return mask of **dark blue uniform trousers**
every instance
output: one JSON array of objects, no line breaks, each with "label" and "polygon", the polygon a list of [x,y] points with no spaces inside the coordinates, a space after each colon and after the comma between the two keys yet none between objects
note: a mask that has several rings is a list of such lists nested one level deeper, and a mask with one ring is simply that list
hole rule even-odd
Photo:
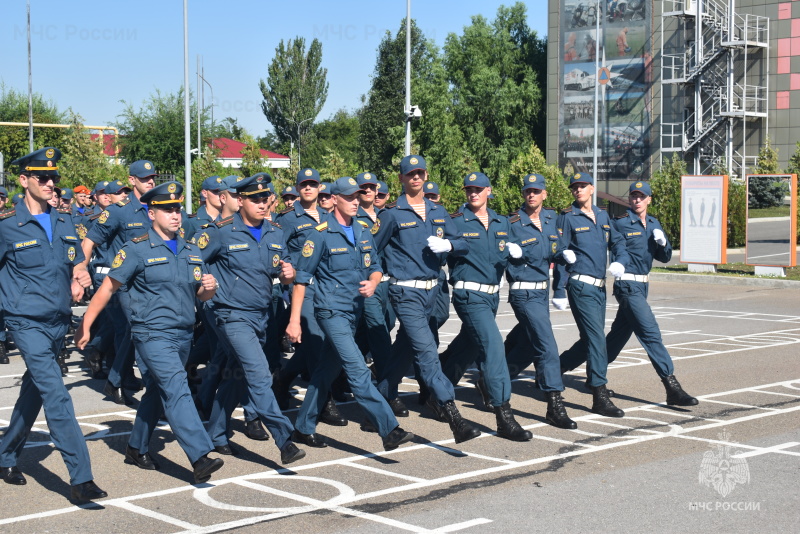
[{"label": "dark blue uniform trousers", "polygon": [[308,284],[306,288],[304,299],[301,311],[302,342],[297,345],[295,352],[280,372],[281,379],[287,383],[292,381],[299,373],[307,372],[312,375],[320,360],[324,346],[324,335],[314,315],[314,293],[317,287],[313,284]]},{"label": "dark blue uniform trousers", "polygon": [[398,338],[404,329],[407,334],[403,336],[410,346],[410,350],[392,350],[392,358],[387,364],[383,374],[379,379],[378,388],[382,395],[388,399],[397,398],[397,387],[413,359],[419,368],[419,375],[436,400],[442,403],[455,399],[453,386],[442,372],[438,354],[438,346],[435,332],[432,327],[431,320],[440,289],[438,285],[429,290],[408,287],[397,285],[390,285],[389,294],[395,313],[401,324],[401,329],[398,333]]},{"label": "dark blue uniform trousers", "polygon": [[388,306],[388,292],[389,282],[385,281],[378,284],[375,292],[371,297],[364,299],[364,306],[359,325],[357,336],[365,339],[375,365],[377,375],[381,374],[390,355],[392,342],[386,320],[386,310]]},{"label": "dark blue uniform trousers", "polygon": [[173,433],[192,464],[212,450],[213,446],[197,413],[189,388],[185,365],[191,348],[192,330],[177,331],[155,331],[133,332],[132,336],[146,390],[141,399],[129,441],[130,446],[137,449],[142,453],[148,452],[149,442],[158,423],[159,414],[162,404]]},{"label": "dark blue uniform trousers", "polygon": [[354,337],[357,321],[357,313],[323,309],[316,312],[316,318],[326,337],[326,341],[333,353],[324,358],[314,373],[296,420],[295,427],[299,432],[306,434],[314,433],[318,416],[326,405],[328,391],[331,383],[344,368],[351,389],[357,403],[365,410],[367,418],[377,429],[381,438],[386,436],[399,425],[385,398],[381,395],[373,384],[371,374],[357,345]]},{"label": "dark blue uniform trousers", "polygon": [[662,378],[672,375],[674,371],[672,359],[663,343],[661,333],[654,315],[647,301],[649,284],[632,281],[620,281],[615,284],[614,295],[619,305],[618,310],[610,331],[606,337],[606,344],[609,364],[614,361],[634,333],[647,354],[658,375]]},{"label": "dark blue uniform trousers", "polygon": [[509,291],[509,301],[517,319],[518,323],[506,337],[506,357],[510,376],[515,377],[532,363],[535,367],[538,386],[543,391],[563,391],[564,387],[560,371],[559,353],[551,325],[547,290],[530,290],[518,289]]},{"label": "dark blue uniform trousers", "polygon": [[13,409],[8,427],[0,443],[0,467],[12,467],[17,465],[17,460],[24,447],[32,426],[43,406],[50,436],[56,448],[61,454],[69,473],[71,486],[93,480],[88,449],[81,429],[76,419],[72,400],[62,378],[60,368],[56,360],[68,328],[68,317],[48,323],[40,323],[23,318],[6,316],[6,322],[12,339],[20,351],[27,368],[22,378],[19,397]]},{"label": "dark blue uniform trousers", "polygon": [[108,308],[113,324],[115,335],[115,357],[108,374],[108,381],[115,387],[122,387],[122,383],[125,377],[131,375],[135,356],[135,350],[131,338],[131,331],[129,319],[130,311],[130,296],[127,291],[116,291],[112,297]]},{"label": "dark blue uniform trousers", "polygon": [[[495,319],[499,303],[499,293],[489,294],[477,291],[461,289],[453,289],[453,306],[462,322],[462,327],[451,345],[453,349],[443,366],[443,373],[455,384],[460,380],[469,365],[475,360],[483,374],[492,407],[499,406],[511,399],[511,384],[505,358],[503,339],[497,326]],[[474,350],[460,350],[456,347],[464,347],[468,345],[474,346]]]},{"label": "dark blue uniform trousers", "polygon": [[[292,430],[291,422],[281,413],[271,388],[272,379],[263,350],[266,336],[267,320],[267,312],[248,312],[226,309],[217,309],[216,313],[219,330],[241,366],[248,393],[252,402],[252,407],[272,435],[279,449],[288,441]],[[212,410],[212,422],[208,432],[214,436],[226,433],[227,424],[233,409],[230,405],[222,406],[216,398]],[[220,419],[215,411],[226,410],[225,426],[221,428]]]},{"label": "dark blue uniform trousers", "polygon": [[575,280],[570,280],[567,286],[567,294],[572,313],[580,334],[580,338],[573,346],[562,354],[560,360],[560,367],[570,370],[587,361],[587,379],[589,386],[598,387],[607,383],[607,375],[608,359],[606,348],[604,329],[605,325],[606,291],[604,287],[598,287]]}]

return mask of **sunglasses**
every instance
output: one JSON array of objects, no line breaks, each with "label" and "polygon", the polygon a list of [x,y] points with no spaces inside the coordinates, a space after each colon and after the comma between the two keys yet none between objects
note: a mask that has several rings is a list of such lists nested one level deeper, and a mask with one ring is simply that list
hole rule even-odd
[{"label": "sunglasses", "polygon": [[61,180],[61,176],[41,176],[33,175],[29,178],[36,179],[40,185],[44,185],[48,183],[48,182],[52,180],[54,185],[58,184]]},{"label": "sunglasses", "polygon": [[377,196],[379,198],[384,198],[388,197],[388,193],[378,193]]}]

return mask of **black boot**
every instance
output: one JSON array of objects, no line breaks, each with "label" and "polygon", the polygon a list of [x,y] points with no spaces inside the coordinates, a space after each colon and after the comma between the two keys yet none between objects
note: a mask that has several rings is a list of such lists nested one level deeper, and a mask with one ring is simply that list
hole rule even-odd
[{"label": "black boot", "polygon": [[329,393],[328,399],[323,409],[318,418],[318,422],[334,426],[346,426],[348,422],[341,414],[333,399]]},{"label": "black boot", "polygon": [[66,363],[67,358],[67,354],[65,350],[62,350],[59,354],[57,358],[57,362],[59,366],[61,371],[62,377],[66,377],[69,370]]},{"label": "black boot", "polygon": [[592,387],[593,399],[593,403],[591,411],[594,413],[606,416],[619,418],[624,417],[624,411],[616,407],[609,398],[608,392],[605,384],[597,387]]},{"label": "black boot", "polygon": [[499,406],[493,408],[496,416],[497,426],[497,435],[504,438],[514,441],[528,441],[532,439],[532,433],[523,429],[515,419],[512,412],[509,401]]},{"label": "black boot", "polygon": [[4,342],[0,342],[0,364],[9,364],[10,362],[6,352],[5,344]]},{"label": "black boot", "polygon": [[441,406],[442,415],[449,425],[455,439],[456,444],[473,439],[479,436],[481,433],[477,428],[473,427],[470,423],[463,419],[456,406],[454,401],[450,400]]},{"label": "black boot", "polygon": [[483,410],[490,412],[495,411],[490,402],[490,401],[483,374],[481,373],[476,381],[475,386],[481,397],[483,405]]},{"label": "black boot", "polygon": [[545,393],[547,400],[547,404],[546,421],[553,426],[564,429],[577,429],[577,424],[568,417],[561,395],[559,391],[549,391]]},{"label": "black boot", "polygon": [[285,411],[289,409],[290,400],[292,397],[289,392],[291,384],[291,380],[285,382],[282,378],[279,370],[272,375],[272,390],[278,405],[281,411]]},{"label": "black boot", "polygon": [[665,387],[667,395],[667,405],[684,406],[690,406],[697,405],[699,401],[685,392],[673,374],[669,376],[661,379]]}]

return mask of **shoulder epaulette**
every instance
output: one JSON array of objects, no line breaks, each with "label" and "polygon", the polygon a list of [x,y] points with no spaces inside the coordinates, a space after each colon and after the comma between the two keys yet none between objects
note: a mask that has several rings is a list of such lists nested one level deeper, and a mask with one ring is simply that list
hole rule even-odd
[{"label": "shoulder epaulette", "polygon": [[233,215],[230,216],[215,223],[215,224],[218,228],[221,227],[231,224],[233,221]]},{"label": "shoulder epaulette", "polygon": [[149,239],[149,233],[146,233],[142,235],[134,238],[132,240],[134,243],[138,243],[146,241]]},{"label": "shoulder epaulette", "polygon": [[618,220],[627,218],[627,214],[621,214],[623,215],[616,216],[615,219]]},{"label": "shoulder epaulette", "polygon": [[394,201],[390,203],[385,205],[384,208],[385,209],[395,208],[397,205],[397,201]]},{"label": "shoulder epaulette", "polygon": [[276,222],[272,221],[271,220],[270,224],[275,227],[281,229],[282,229],[281,225]]},{"label": "shoulder epaulette", "polygon": [[443,205],[441,201],[431,201],[435,204],[440,206],[444,206]]},{"label": "shoulder epaulette", "polygon": [[0,220],[3,220],[15,215],[15,213],[16,213],[14,208],[11,208],[13,209],[2,211],[4,212],[0,212]]},{"label": "shoulder epaulette", "polygon": [[562,209],[561,213],[566,214],[571,212],[573,208],[569,207],[567,208]]},{"label": "shoulder epaulette", "polygon": [[364,221],[359,219],[358,221],[362,226],[364,228],[369,228],[370,226],[369,224]]},{"label": "shoulder epaulette", "polygon": [[116,205],[122,207],[126,205],[130,202],[130,198],[127,198],[123,200],[116,203]]},{"label": "shoulder epaulette", "polygon": [[208,222],[210,223],[206,223],[200,226],[201,229],[204,229],[209,227],[214,223],[212,222]]},{"label": "shoulder epaulette", "polygon": [[292,207],[287,207],[282,211],[278,214],[281,215],[294,211],[294,208]]},{"label": "shoulder epaulette", "polygon": [[517,213],[516,211],[509,214],[508,219],[509,223],[514,223],[518,222],[521,218],[518,212]]},{"label": "shoulder epaulette", "polygon": [[463,215],[464,214],[460,211],[456,211],[456,212],[450,214],[451,218],[456,218]]},{"label": "shoulder epaulette", "polygon": [[195,213],[190,213],[192,214],[187,214],[187,217],[190,218],[196,218],[197,216],[197,214]]},{"label": "shoulder epaulette", "polygon": [[556,213],[557,213],[557,210],[555,208],[547,207],[543,207],[543,211],[550,211]]},{"label": "shoulder epaulette", "polygon": [[63,214],[67,214],[71,215],[72,213],[71,209],[67,208],[65,209],[59,208],[58,207],[57,212]]},{"label": "shoulder epaulette", "polygon": [[328,222],[326,221],[316,226],[315,227],[316,230],[320,232],[325,231],[328,227]]},{"label": "shoulder epaulette", "polygon": [[97,219],[101,216],[103,212],[101,212],[95,215],[90,216],[89,220],[92,221],[96,220]]}]

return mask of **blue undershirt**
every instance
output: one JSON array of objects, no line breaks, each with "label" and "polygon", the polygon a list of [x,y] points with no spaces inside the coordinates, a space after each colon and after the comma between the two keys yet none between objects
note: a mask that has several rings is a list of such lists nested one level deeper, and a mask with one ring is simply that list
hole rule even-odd
[{"label": "blue undershirt", "polygon": [[341,225],[350,243],[354,245],[355,241],[354,234],[352,226],[349,226]]},{"label": "blue undershirt", "polygon": [[51,218],[50,219],[49,207],[47,212],[42,214],[34,215],[33,216],[39,223],[45,231],[49,241],[52,243],[53,234]]},{"label": "blue undershirt", "polygon": [[173,254],[177,255],[177,239],[173,239],[169,240],[165,239],[164,241],[167,246],[172,250]]},{"label": "blue undershirt", "polygon": [[252,226],[246,225],[250,232],[256,240],[258,242],[260,242],[261,238],[263,223],[262,221],[258,226]]}]

